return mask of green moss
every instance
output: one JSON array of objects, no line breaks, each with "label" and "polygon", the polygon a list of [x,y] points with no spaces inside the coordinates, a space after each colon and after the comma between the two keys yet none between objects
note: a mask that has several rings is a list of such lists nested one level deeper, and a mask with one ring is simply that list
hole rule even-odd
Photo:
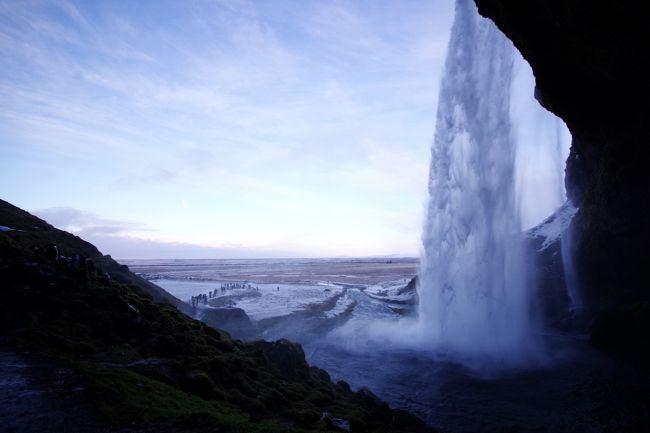
[{"label": "green moss", "polygon": [[215,385],[209,375],[202,371],[193,371],[186,375],[185,379],[180,385],[188,392],[204,399],[208,399],[214,395]]},{"label": "green moss", "polygon": [[[175,426],[181,428],[204,427],[209,426],[222,428],[226,431],[257,431],[256,426],[252,426],[247,415],[224,402],[218,401],[208,401],[190,394],[185,393],[170,385],[157,381],[122,368],[109,369],[86,365],[80,369],[88,379],[89,391],[99,403],[99,407],[107,418],[115,425],[144,425]],[[203,373],[203,379],[208,378]]]}]

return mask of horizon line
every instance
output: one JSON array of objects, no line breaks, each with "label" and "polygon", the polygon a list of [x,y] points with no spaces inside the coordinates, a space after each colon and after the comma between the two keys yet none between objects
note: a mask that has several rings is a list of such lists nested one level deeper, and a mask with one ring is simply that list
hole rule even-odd
[{"label": "horizon line", "polygon": [[297,260],[308,260],[347,259],[409,259],[420,260],[420,256],[400,255],[388,255],[386,256],[330,256],[308,257],[266,257],[248,258],[242,257],[220,258],[118,258],[110,256],[115,260],[136,261],[161,260],[191,260],[195,261],[202,260],[210,260],[214,261],[223,260]]}]

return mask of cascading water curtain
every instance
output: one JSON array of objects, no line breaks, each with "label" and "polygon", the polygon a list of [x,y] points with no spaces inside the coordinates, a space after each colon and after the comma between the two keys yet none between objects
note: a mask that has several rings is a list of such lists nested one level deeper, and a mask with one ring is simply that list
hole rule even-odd
[{"label": "cascading water curtain", "polygon": [[528,359],[536,345],[522,238],[522,229],[515,199],[515,148],[512,137],[510,114],[510,96],[514,54],[514,47],[492,22],[479,16],[472,0],[458,0],[440,93],[435,136],[432,148],[429,187],[430,198],[423,236],[424,249],[419,286],[419,321],[421,334],[429,346],[451,355],[472,359],[491,359],[507,363],[516,363]]}]

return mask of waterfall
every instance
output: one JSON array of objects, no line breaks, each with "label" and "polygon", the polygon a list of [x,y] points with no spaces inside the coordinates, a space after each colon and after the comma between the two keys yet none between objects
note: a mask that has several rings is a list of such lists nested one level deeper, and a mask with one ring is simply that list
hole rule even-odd
[{"label": "waterfall", "polygon": [[568,199],[564,206],[571,215],[561,235],[560,249],[564,273],[566,290],[570,301],[570,308],[574,313],[578,311],[582,308],[582,300],[580,294],[579,281],[576,273],[573,255],[573,239],[574,233],[572,232],[570,223],[577,210]]},{"label": "waterfall", "polygon": [[523,229],[527,230],[538,225],[562,206],[567,201],[564,185],[564,166],[570,150],[571,135],[563,121],[542,107],[534,98],[535,81],[531,67],[515,49],[515,56],[511,89],[510,116],[512,120],[513,137],[516,147],[516,196]]},{"label": "waterfall", "polygon": [[440,93],[435,136],[432,148],[429,187],[430,198],[424,230],[419,290],[419,325],[422,336],[431,347],[454,356],[515,362],[528,356],[535,340],[522,238],[522,230],[515,194],[515,165],[516,155],[510,118],[510,95],[514,55],[514,47],[492,22],[479,16],[472,0],[457,0],[455,20],[452,30]]}]

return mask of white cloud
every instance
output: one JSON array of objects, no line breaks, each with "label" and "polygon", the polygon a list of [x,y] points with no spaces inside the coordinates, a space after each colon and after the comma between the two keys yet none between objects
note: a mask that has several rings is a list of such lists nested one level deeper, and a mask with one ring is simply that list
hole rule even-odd
[{"label": "white cloud", "polygon": [[60,229],[71,232],[82,237],[105,235],[117,236],[137,232],[148,231],[144,224],[128,221],[113,220],[99,217],[95,214],[68,207],[58,207],[56,208],[50,208],[34,211],[34,214]]},{"label": "white cloud", "polygon": [[[391,254],[392,249],[417,244],[421,203],[426,189],[425,175],[432,132],[439,72],[446,43],[451,5],[419,0],[407,4],[340,2],[159,2],[145,14],[129,13],[147,5],[124,9],[117,3],[61,1],[53,5],[38,2],[0,3],[0,144],[8,169],[0,174],[1,185],[20,183],[20,189],[1,191],[37,207],[63,205],[92,210],[79,230],[109,230],[111,236],[151,237],[156,241],[201,242],[217,247],[240,240],[252,249],[291,247],[293,251],[348,251]],[[149,233],[142,227],[116,224],[131,218],[146,222]],[[95,214],[116,217],[109,225]],[[402,242],[397,233],[413,238]],[[407,230],[411,220],[416,229]]]}]

